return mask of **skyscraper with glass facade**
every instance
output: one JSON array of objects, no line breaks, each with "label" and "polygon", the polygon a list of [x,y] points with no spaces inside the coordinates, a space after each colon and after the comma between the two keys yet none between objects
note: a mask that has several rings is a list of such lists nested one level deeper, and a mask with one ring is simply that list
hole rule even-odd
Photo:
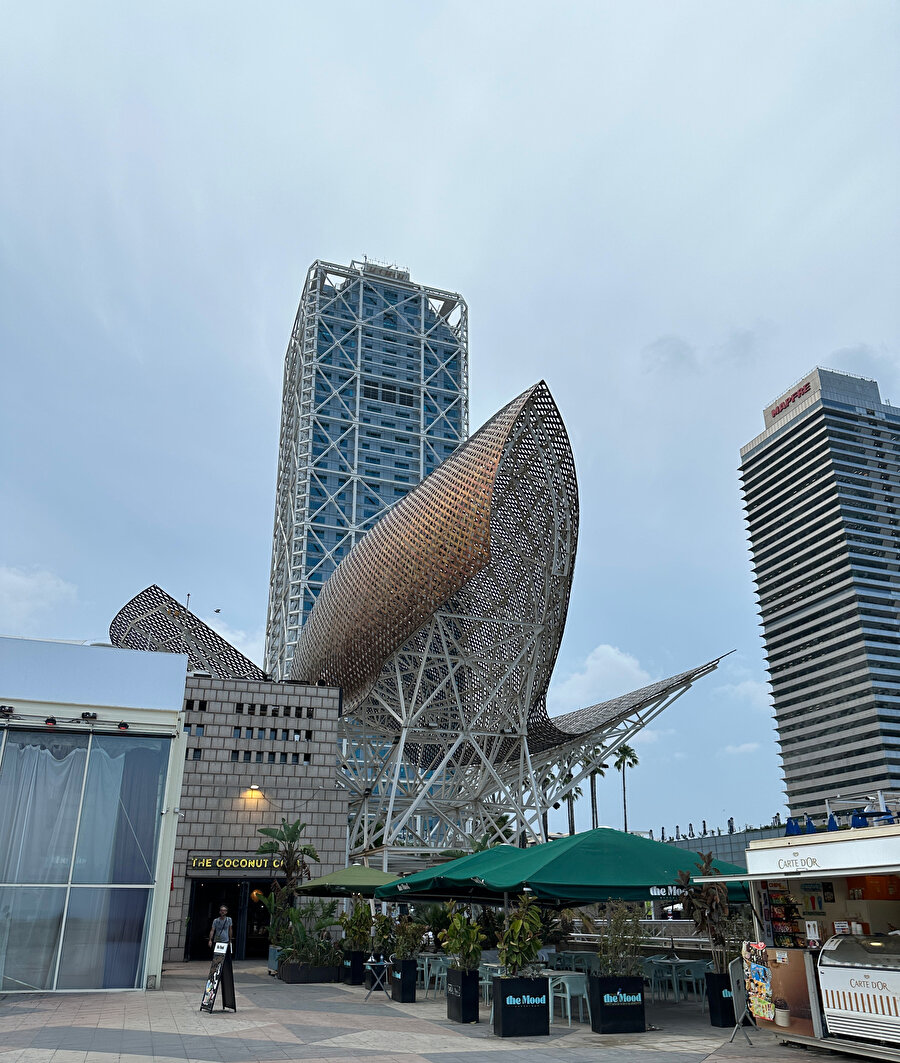
[{"label": "skyscraper with glass facade", "polygon": [[876,382],[818,368],[764,409],[765,431],[742,449],[741,476],[788,802],[792,815],[823,810],[825,799],[900,790],[900,410],[882,402]]},{"label": "skyscraper with glass facade", "polygon": [[346,266],[316,260],[309,269],[286,355],[266,643],[266,670],[276,678],[289,678],[295,642],[324,582],[361,536],[454,450],[468,435],[467,306],[459,294],[412,282],[408,271],[357,260]]}]

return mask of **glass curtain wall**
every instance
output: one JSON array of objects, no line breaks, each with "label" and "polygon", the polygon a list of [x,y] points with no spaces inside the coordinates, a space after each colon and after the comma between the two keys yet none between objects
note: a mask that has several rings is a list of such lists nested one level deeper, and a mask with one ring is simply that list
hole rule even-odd
[{"label": "glass curtain wall", "polygon": [[99,735],[6,729],[0,743],[0,991],[138,988],[141,983],[171,738],[153,736]]}]

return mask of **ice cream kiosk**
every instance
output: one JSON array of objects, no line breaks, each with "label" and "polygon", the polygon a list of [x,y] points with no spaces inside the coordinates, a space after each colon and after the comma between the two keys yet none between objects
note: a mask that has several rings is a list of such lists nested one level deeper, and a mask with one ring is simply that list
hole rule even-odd
[{"label": "ice cream kiosk", "polygon": [[751,842],[747,852],[747,875],[740,878],[751,883],[759,941],[744,948],[744,968],[749,1010],[758,1026],[773,1030],[782,1041],[823,1047],[873,1060],[900,1060],[900,825],[875,825]]}]

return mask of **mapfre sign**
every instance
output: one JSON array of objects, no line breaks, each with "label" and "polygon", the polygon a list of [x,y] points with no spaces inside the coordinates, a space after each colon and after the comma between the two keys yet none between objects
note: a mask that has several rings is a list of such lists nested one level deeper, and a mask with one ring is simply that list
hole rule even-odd
[{"label": "mapfre sign", "polygon": [[811,389],[811,381],[807,381],[769,411],[771,418],[775,418],[789,408],[792,404],[808,394]]}]

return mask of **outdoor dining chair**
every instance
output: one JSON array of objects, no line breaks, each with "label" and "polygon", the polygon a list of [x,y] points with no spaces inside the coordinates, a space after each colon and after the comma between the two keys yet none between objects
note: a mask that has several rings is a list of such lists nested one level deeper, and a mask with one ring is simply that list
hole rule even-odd
[{"label": "outdoor dining chair", "polygon": [[494,964],[481,964],[479,968],[479,986],[484,1004],[490,1003],[492,998],[493,978],[498,974],[499,968]]},{"label": "outdoor dining chair", "polygon": [[686,998],[689,992],[701,1001],[701,1010],[705,1002],[705,976],[707,969],[706,961],[688,961],[678,965],[675,969],[679,990]]},{"label": "outdoor dining chair", "polygon": [[571,1008],[573,999],[577,999],[579,1011],[579,1021],[584,1022],[584,1005],[587,1004],[588,1016],[590,1020],[590,1003],[588,995],[588,982],[586,974],[577,972],[557,973],[551,977],[550,982],[551,995],[550,1022],[553,1023],[555,1001],[559,999],[563,1002],[569,1027],[571,1024]]},{"label": "outdoor dining chair", "polygon": [[439,992],[445,993],[447,982],[447,971],[451,964],[451,957],[445,956],[437,956],[430,958],[428,971],[427,982],[424,996],[427,1000],[429,989],[433,987],[435,998]]},{"label": "outdoor dining chair", "polygon": [[657,998],[667,1000],[670,989],[673,999],[677,1001],[678,997],[675,972],[671,962],[665,962],[659,957],[651,957],[644,961],[644,967],[645,977],[649,978],[651,993],[651,1001],[656,1002]]}]

